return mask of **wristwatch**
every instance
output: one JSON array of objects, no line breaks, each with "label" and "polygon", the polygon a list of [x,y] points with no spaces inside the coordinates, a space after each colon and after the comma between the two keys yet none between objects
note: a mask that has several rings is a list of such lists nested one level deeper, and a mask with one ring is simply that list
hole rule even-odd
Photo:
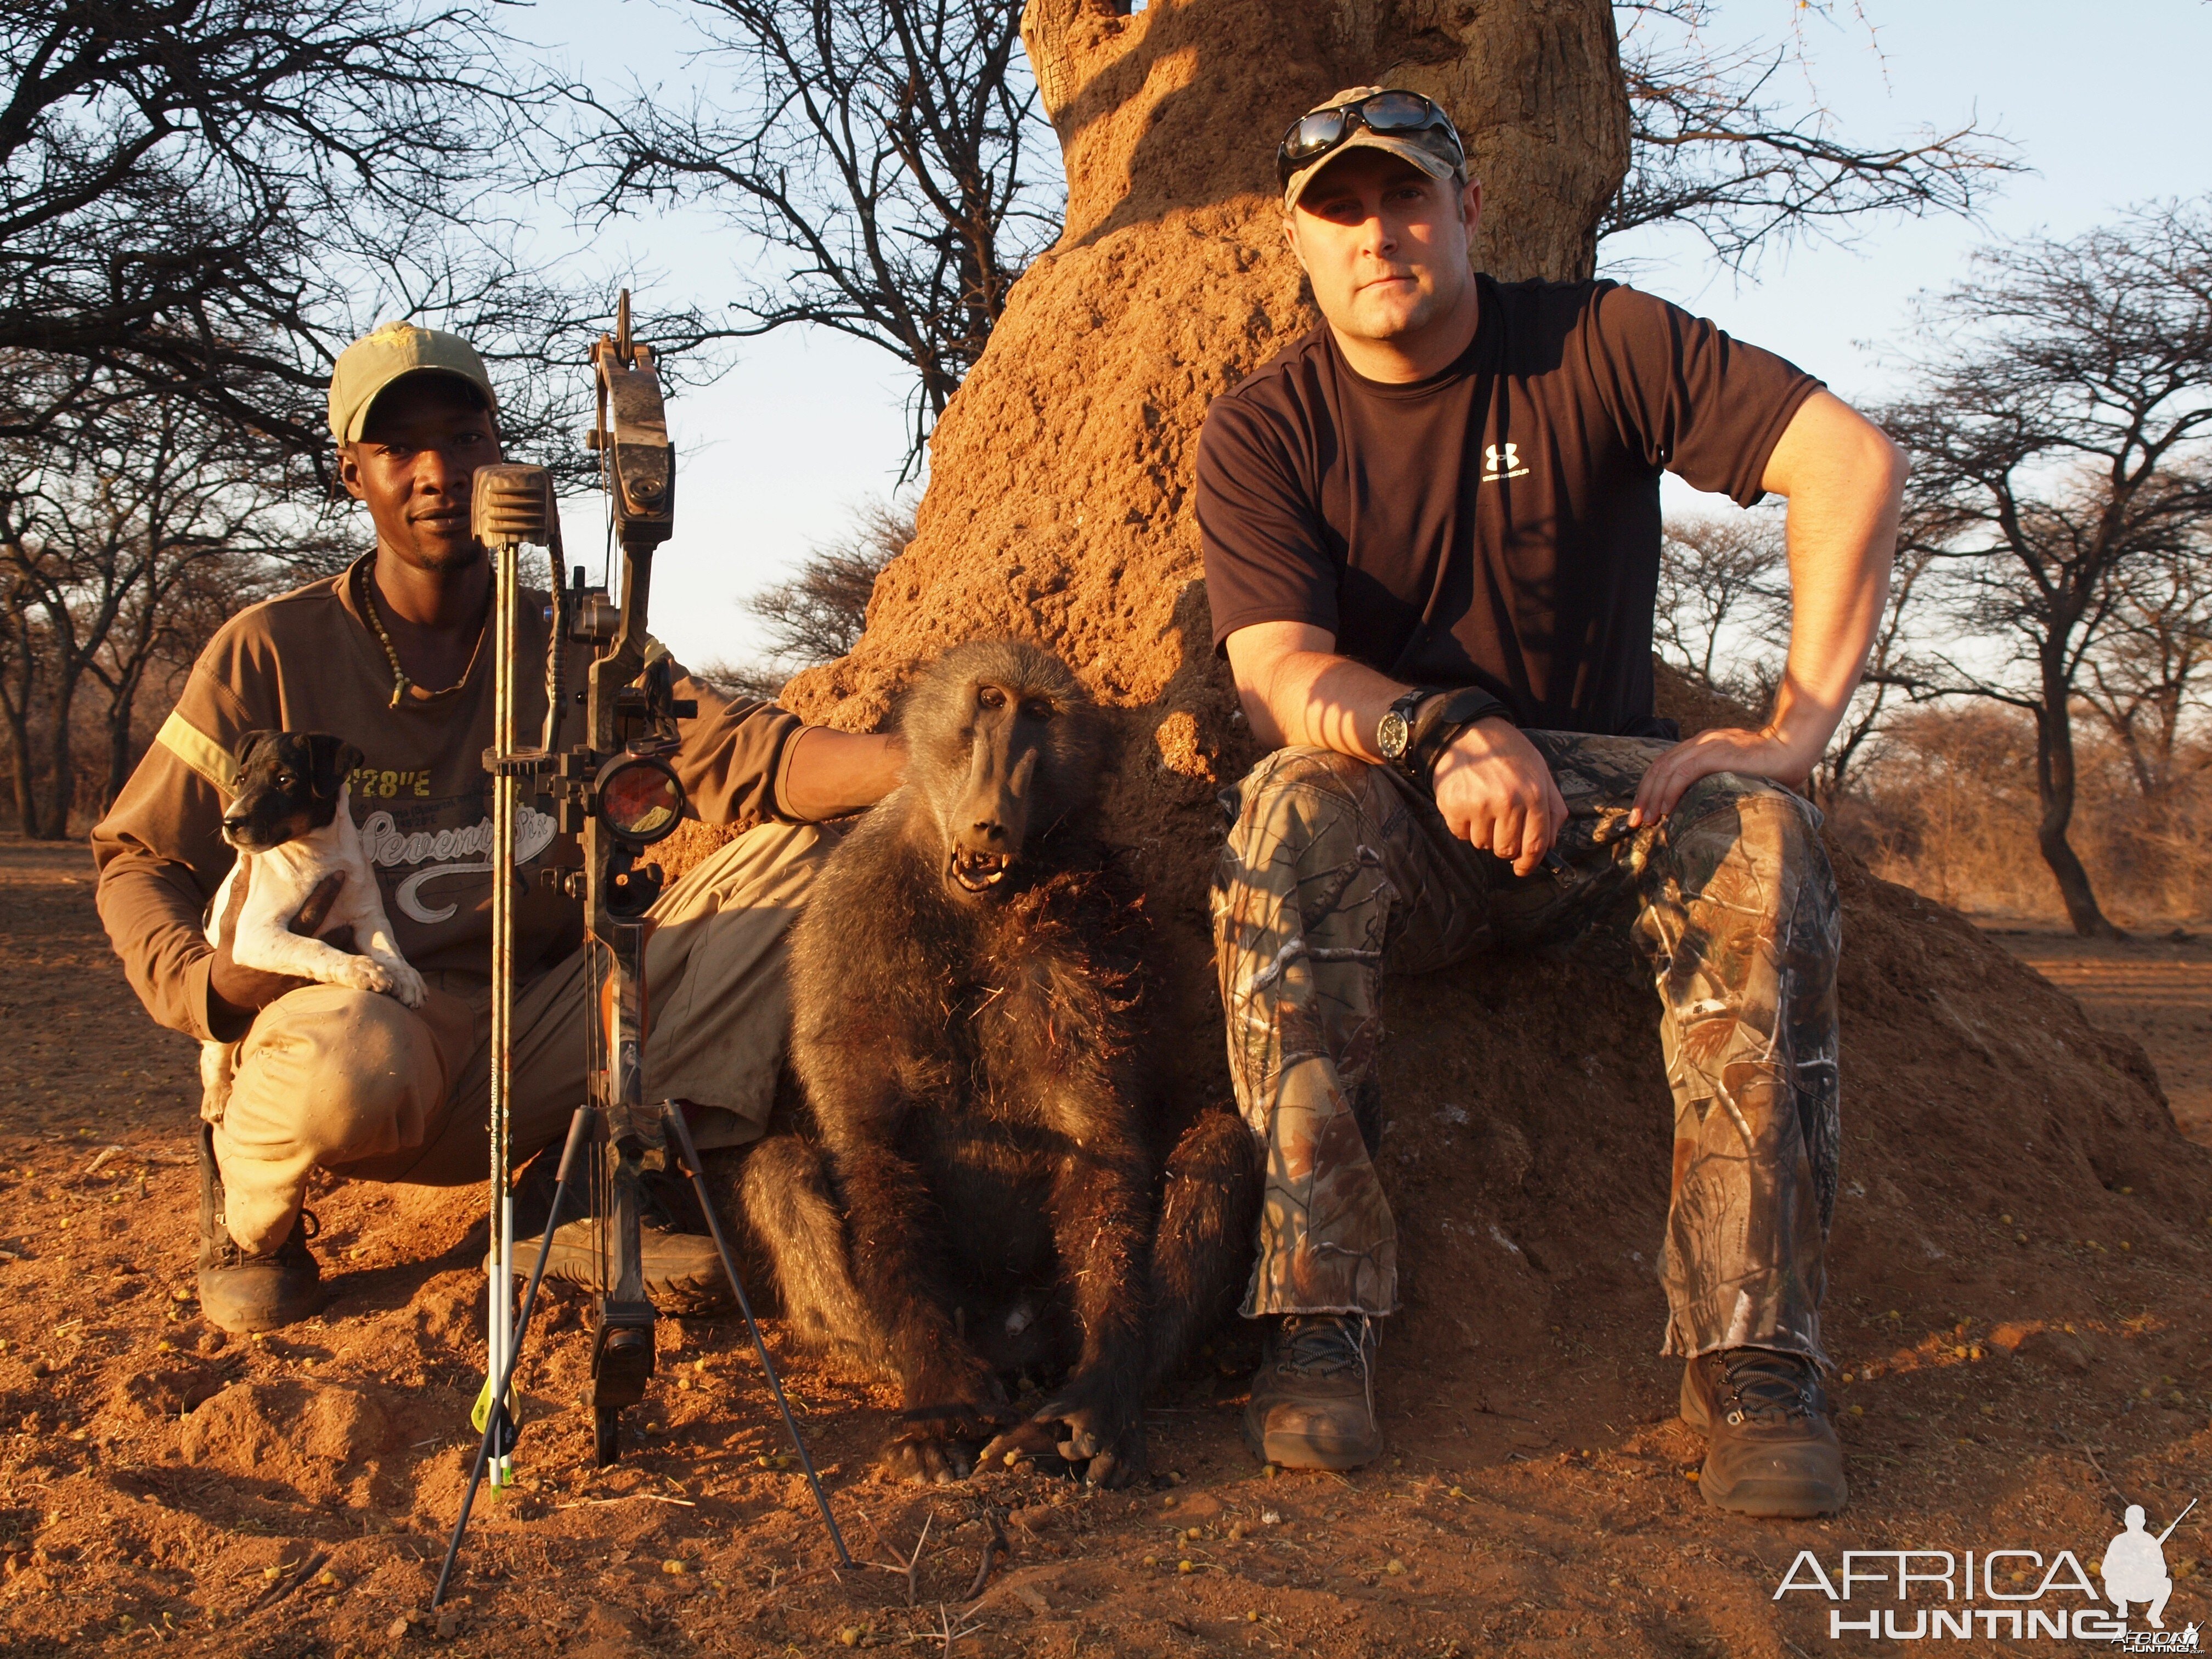
[{"label": "wristwatch", "polygon": [[1469,726],[1484,719],[1511,713],[1500,698],[1480,687],[1465,687],[1445,693],[1432,688],[1414,688],[1393,702],[1378,726],[1377,747],[1390,764],[1429,794],[1433,795],[1435,763]]},{"label": "wristwatch", "polygon": [[1376,747],[1385,762],[1416,781],[1424,781],[1413,767],[1415,739],[1414,712],[1425,700],[1443,695],[1437,688],[1418,685],[1405,691],[1391,703],[1379,720],[1376,733]]}]

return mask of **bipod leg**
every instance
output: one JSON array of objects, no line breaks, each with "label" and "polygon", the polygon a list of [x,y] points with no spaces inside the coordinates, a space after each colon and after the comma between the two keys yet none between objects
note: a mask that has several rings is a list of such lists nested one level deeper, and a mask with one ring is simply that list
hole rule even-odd
[{"label": "bipod leg", "polygon": [[790,1408],[739,1277],[734,1258],[720,1225],[705,1182],[702,1165],[679,1103],[672,1100],[663,1104],[670,1138],[679,1149],[714,1243],[753,1342],[776,1405],[794,1446],[841,1566],[855,1567],[833,1515],[825,1492]]},{"label": "bipod leg", "polygon": [[556,1183],[534,1264],[499,1376],[495,1380],[483,1433],[429,1607],[436,1610],[447,1593],[478,1491],[496,1440],[510,1447],[514,1438],[505,1411],[522,1343],[549,1260],[550,1248],[578,1155],[585,1144],[595,1112],[585,1105],[575,1111],[558,1168]]}]

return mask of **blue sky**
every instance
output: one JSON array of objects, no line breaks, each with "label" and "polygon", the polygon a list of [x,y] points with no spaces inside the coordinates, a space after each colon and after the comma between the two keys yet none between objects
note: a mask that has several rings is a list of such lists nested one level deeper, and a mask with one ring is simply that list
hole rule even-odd
[{"label": "blue sky", "polygon": [[[1712,317],[1734,333],[1792,357],[1851,400],[1879,400],[1896,382],[1914,295],[1954,281],[1975,246],[1992,239],[2038,232],[2071,235],[2143,200],[2199,194],[2212,186],[2203,119],[2212,51],[2212,6],[2197,0],[2111,0],[2094,7],[2036,0],[1864,0],[1863,19],[1798,12],[1810,63],[1789,89],[1819,98],[1846,136],[1875,143],[1975,118],[2013,139],[2033,173],[2007,180],[1977,223],[1952,219],[1871,221],[1849,247],[1817,245],[1769,256],[1747,277],[1717,268],[1691,237],[1661,231],[1608,246],[1607,256],[1632,258],[1638,284]],[[813,542],[836,534],[858,501],[890,490],[904,450],[906,378],[878,349],[816,331],[788,331],[745,346],[720,383],[680,398],[672,411],[681,455],[680,529],[656,567],[655,629],[688,661],[750,656],[757,645],[738,598],[790,571]],[[680,12],[641,0],[540,0],[517,27],[610,93],[637,77],[689,97]],[[613,235],[667,295],[709,303],[729,289],[749,251],[702,220],[673,219],[619,228]],[[1721,0],[1712,38],[1721,46],[1787,29],[1794,12],[1788,0]],[[596,544],[596,520],[588,504],[569,520],[571,547]],[[1670,493],[1670,507],[1696,503],[1687,489]]]}]

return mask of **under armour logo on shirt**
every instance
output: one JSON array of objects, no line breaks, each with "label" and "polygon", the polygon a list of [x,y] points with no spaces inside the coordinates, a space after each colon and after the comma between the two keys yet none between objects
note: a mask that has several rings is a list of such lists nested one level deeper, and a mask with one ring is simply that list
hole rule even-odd
[{"label": "under armour logo on shirt", "polygon": [[1526,475],[1530,469],[1520,463],[1516,443],[1508,442],[1503,445],[1486,445],[1484,448],[1484,467],[1480,482],[1492,482]]}]

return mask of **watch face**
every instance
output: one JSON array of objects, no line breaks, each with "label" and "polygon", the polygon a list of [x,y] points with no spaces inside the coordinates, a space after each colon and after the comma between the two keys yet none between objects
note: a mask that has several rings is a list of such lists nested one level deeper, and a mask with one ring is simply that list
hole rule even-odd
[{"label": "watch face", "polygon": [[1393,762],[1400,760],[1407,751],[1411,738],[1411,728],[1404,714],[1394,707],[1385,714],[1378,726],[1378,745],[1385,759]]}]

